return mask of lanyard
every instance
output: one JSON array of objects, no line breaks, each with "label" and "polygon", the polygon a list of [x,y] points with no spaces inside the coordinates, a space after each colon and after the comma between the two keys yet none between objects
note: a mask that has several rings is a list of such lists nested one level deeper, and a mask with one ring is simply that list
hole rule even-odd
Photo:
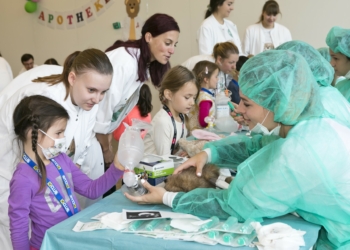
[{"label": "lanyard", "polygon": [[[75,201],[73,197],[71,189],[63,170],[60,166],[54,159],[50,159],[50,161],[54,164],[60,175],[65,186],[68,195],[72,203],[74,211],[74,214],[78,213],[78,209]],[[62,196],[55,187],[53,183],[47,178],[46,177],[46,182],[48,187],[54,195],[57,200],[62,206],[68,216],[69,217],[73,215],[72,211],[69,208],[67,204]],[[36,164],[31,159],[25,152],[22,159],[41,177],[42,176],[40,171]]]},{"label": "lanyard", "polygon": [[214,93],[213,93],[207,89],[202,87],[201,90],[201,91],[205,92],[209,94],[213,97],[214,97]]},{"label": "lanyard", "polygon": [[[164,104],[163,108],[168,114],[170,117],[172,121],[174,129],[174,133],[171,145],[171,154],[175,153],[174,152],[175,146],[176,144],[177,132],[175,120],[169,108],[165,105]],[[182,138],[184,134],[184,118],[183,114],[180,113],[179,115],[182,122],[182,133],[180,138]]]}]

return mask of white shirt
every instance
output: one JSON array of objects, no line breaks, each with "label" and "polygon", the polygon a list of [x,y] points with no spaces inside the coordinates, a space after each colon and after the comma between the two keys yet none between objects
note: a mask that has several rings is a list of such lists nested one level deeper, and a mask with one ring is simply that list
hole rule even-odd
[{"label": "white shirt", "polygon": [[6,87],[4,86],[6,86],[12,81],[13,77],[12,71],[10,66],[8,62],[2,57],[0,57],[0,91]]},{"label": "white shirt", "polygon": [[[19,75],[27,71],[29,71],[23,66],[20,71],[18,75]],[[33,65],[33,68],[38,67],[38,65]]]},{"label": "white shirt", "polygon": [[203,21],[201,26],[198,32],[198,36],[199,54],[204,55],[209,55],[213,54],[213,50],[214,46],[218,43],[230,41],[234,43],[237,47],[242,56],[241,42],[238,33],[236,25],[232,22],[230,20],[224,19],[224,24],[220,24],[213,15],[211,15]]},{"label": "white shirt", "polygon": [[[254,24],[250,26],[246,29],[245,35],[243,43],[243,53],[247,55],[251,54],[256,55],[264,51],[265,43],[266,39],[265,30],[261,23],[257,23],[259,24]],[[284,43],[293,40],[290,31],[286,27],[275,22],[274,27],[270,32],[272,43],[274,48],[275,48]]]},{"label": "white shirt", "polygon": [[[162,107],[158,112],[153,118],[151,123],[152,127],[148,132],[144,138],[145,154],[167,155],[171,155],[171,146],[174,134],[174,127],[171,118],[165,110]],[[176,140],[176,145],[181,137],[182,131],[182,123],[175,120],[177,133]],[[186,126],[184,126],[183,138],[185,138],[187,134]]]},{"label": "white shirt", "polygon": [[181,65],[185,67],[191,71],[192,71],[195,66],[198,62],[206,60],[211,62],[215,63],[215,58],[211,55],[197,55],[188,59],[184,62]]},{"label": "white shirt", "polygon": [[[143,83],[137,80],[138,78],[138,60],[140,53],[140,49],[129,48],[131,55],[126,51],[123,46],[112,51],[107,52],[106,54],[109,58],[113,66],[113,77],[111,85],[103,100],[99,105],[99,111],[97,115],[97,121],[94,129],[96,133],[107,134],[112,132],[119,126],[122,121],[138,102],[140,89]],[[134,57],[134,52],[137,55]]]}]

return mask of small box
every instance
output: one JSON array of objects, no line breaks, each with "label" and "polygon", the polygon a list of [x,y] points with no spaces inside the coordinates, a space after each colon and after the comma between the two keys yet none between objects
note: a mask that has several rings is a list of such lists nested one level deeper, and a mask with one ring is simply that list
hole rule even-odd
[{"label": "small box", "polygon": [[171,175],[174,171],[174,161],[171,159],[167,157],[163,157],[155,155],[146,155],[141,161],[140,163],[134,170],[136,174],[141,174],[151,185],[155,186],[159,184],[165,180],[167,176]]}]

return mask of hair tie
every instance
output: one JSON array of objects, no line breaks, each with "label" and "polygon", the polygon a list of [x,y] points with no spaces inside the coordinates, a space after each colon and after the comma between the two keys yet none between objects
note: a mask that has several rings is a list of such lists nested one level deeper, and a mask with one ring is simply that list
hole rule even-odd
[{"label": "hair tie", "polygon": [[211,9],[210,5],[208,5],[207,8],[211,13],[212,11],[212,7]]}]

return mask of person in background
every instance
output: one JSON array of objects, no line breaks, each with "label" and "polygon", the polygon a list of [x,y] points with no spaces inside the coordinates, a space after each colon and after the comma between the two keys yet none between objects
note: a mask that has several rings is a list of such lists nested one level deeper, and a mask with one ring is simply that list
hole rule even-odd
[{"label": "person in background", "polygon": [[18,75],[22,74],[22,73],[31,69],[35,67],[37,67],[38,66],[34,64],[34,57],[30,54],[23,54],[21,58],[21,61],[23,66]]},{"label": "person in background", "polygon": [[[252,124],[260,122],[266,110],[271,114],[260,127],[271,130],[280,124],[280,138],[267,145],[240,164],[235,178],[227,190],[207,189],[196,189],[186,193],[182,192],[175,193],[167,192],[164,188],[151,186],[147,181],[143,183],[149,192],[143,196],[136,197],[125,194],[128,199],[141,204],[164,204],[170,206],[174,212],[180,212],[208,218],[214,215],[224,220],[231,216],[237,217],[239,221],[251,219],[261,221],[264,217],[273,218],[295,212],[306,221],[322,226],[316,245],[317,249],[348,249],[350,245],[350,194],[348,184],[350,180],[350,129],[340,124],[326,114],[320,99],[319,88],[305,59],[296,52],[271,50],[250,58],[240,71],[240,81],[242,105],[240,105],[242,115]],[[201,174],[203,166],[208,162],[212,163],[229,162],[242,144],[229,144],[225,138],[209,144],[215,145],[191,158],[175,170],[174,175],[191,166],[196,166],[197,176]],[[250,151],[238,151],[242,155]]]},{"label": "person in background", "polygon": [[[152,101],[152,94],[150,89],[148,85],[147,84],[143,84],[140,90],[140,94],[139,99],[137,104],[130,112],[121,123],[119,127],[113,132],[113,136],[116,141],[119,141],[121,136],[125,130],[124,122],[130,126],[132,125],[132,119],[136,119],[141,120],[148,123],[151,123],[151,114],[150,114],[153,108]],[[141,132],[141,137],[144,138],[146,134],[146,130]]]},{"label": "person in background", "polygon": [[236,69],[235,69],[231,72],[232,78],[227,87],[228,90],[231,91],[231,102],[236,103],[234,104],[239,104],[240,100],[239,91],[239,82],[238,84],[239,76],[239,72],[244,63],[249,59],[249,57],[243,56],[239,56],[239,59],[236,64]]},{"label": "person in background", "polygon": [[163,106],[153,118],[151,123],[152,127],[148,132],[144,138],[145,154],[167,155],[179,153],[178,148],[178,143],[179,139],[187,137],[188,132],[185,119],[186,119],[185,115],[189,113],[194,104],[200,88],[193,73],[183,66],[175,66],[166,73],[161,83],[159,91],[159,97]]},{"label": "person in background", "polygon": [[[228,86],[233,77],[232,73],[236,68],[236,64],[238,60],[239,56],[239,51],[236,45],[231,42],[224,42],[222,43],[218,43],[214,46],[213,50],[213,54],[211,56],[207,55],[198,55],[190,58],[183,63],[181,65],[189,69],[189,70],[193,70],[194,67],[198,62],[206,60],[211,62],[215,62],[218,66],[220,70],[219,75],[219,81],[217,85],[218,91],[222,91],[228,88]],[[233,91],[231,96],[231,100],[235,101],[239,90],[236,88],[232,88]]]},{"label": "person in background", "polygon": [[193,106],[193,108],[188,115],[189,119],[189,127],[190,131],[198,129],[206,128],[207,124],[204,119],[209,116],[214,117],[216,112],[215,99],[215,94],[212,90],[216,88],[218,82],[219,68],[215,63],[208,61],[201,61],[196,64],[193,70],[194,75],[195,73],[197,83],[201,86],[196,102],[196,105]]},{"label": "person in background", "polygon": [[248,55],[250,54],[255,55],[264,51],[267,50],[273,49],[286,42],[293,40],[290,31],[284,26],[280,24],[276,23],[276,19],[277,15],[281,13],[279,6],[277,2],[273,0],[269,0],[264,4],[260,18],[259,22],[248,27],[246,30],[243,42],[243,54]]},{"label": "person in background", "polygon": [[47,59],[44,63],[44,64],[51,65],[55,65],[60,66],[56,59],[52,58]]},{"label": "person in background", "polygon": [[[330,63],[331,62],[331,58],[330,54],[329,49],[328,47],[323,47],[318,49],[317,49],[322,56]],[[334,86],[339,82],[345,79],[347,79],[343,76],[338,76],[335,74],[334,73],[334,78],[331,85]]]},{"label": "person in background", "polygon": [[6,60],[6,59],[2,57],[1,52],[0,55],[0,94],[2,90],[3,89],[12,81],[13,77],[11,66],[9,64]]},{"label": "person in background", "polygon": [[337,76],[344,76],[346,79],[338,82],[335,86],[343,95],[350,103],[350,29],[345,29],[340,27],[334,26],[329,32],[326,38],[326,42],[329,47],[330,51],[331,58],[331,64],[334,69]]},{"label": "person in background", "polygon": [[237,28],[234,23],[227,19],[233,9],[234,0],[210,0],[205,16],[205,19],[202,23],[198,31],[198,37],[199,55],[208,55],[212,54],[214,46],[219,43],[230,41],[234,43],[237,47],[240,54],[242,53],[241,45],[241,41],[239,37]]}]

